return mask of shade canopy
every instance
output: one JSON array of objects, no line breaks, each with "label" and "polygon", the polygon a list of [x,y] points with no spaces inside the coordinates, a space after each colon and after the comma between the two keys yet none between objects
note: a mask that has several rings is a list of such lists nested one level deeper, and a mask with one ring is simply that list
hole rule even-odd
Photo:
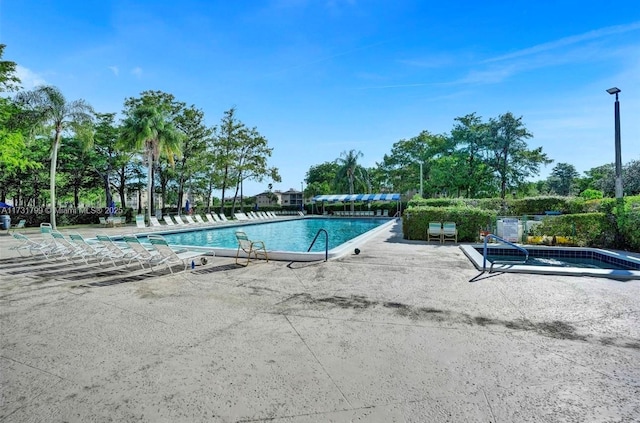
[{"label": "shade canopy", "polygon": [[329,195],[318,195],[312,198],[311,202],[339,202],[362,201],[396,201],[400,200],[400,194],[396,193],[386,193],[382,194],[351,194]]}]

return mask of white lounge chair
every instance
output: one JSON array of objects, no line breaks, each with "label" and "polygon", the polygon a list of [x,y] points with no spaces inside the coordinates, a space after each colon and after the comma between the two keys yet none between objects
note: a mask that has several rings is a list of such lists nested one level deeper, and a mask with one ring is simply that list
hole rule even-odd
[{"label": "white lounge chair", "polygon": [[245,213],[238,212],[234,213],[235,220],[247,221],[245,220],[250,220],[248,216]]},{"label": "white lounge chair", "polygon": [[116,263],[116,259],[130,264],[135,258],[135,252],[129,248],[122,248],[113,242],[113,241],[109,236],[102,234],[97,234],[96,237],[99,242],[104,249],[101,262],[107,259],[112,261],[115,267]]},{"label": "white lounge chair", "polygon": [[158,264],[163,264],[167,266],[172,274],[173,274],[172,264],[183,264],[185,271],[188,267],[190,262],[195,258],[203,255],[203,252],[187,251],[181,251],[177,252],[173,250],[162,236],[156,235],[149,235],[148,238],[151,243],[160,256]]},{"label": "white lounge chair", "polygon": [[220,220],[217,215],[218,214],[206,213],[205,216],[210,224],[215,224],[220,222]]},{"label": "white lounge chair", "polygon": [[153,250],[148,250],[145,246],[141,244],[137,237],[133,236],[123,236],[123,240],[127,245],[127,246],[135,253],[131,255],[132,260],[136,260],[140,264],[143,269],[144,267],[144,263],[148,263],[151,269],[153,269],[153,264],[161,262],[162,258],[157,251]]},{"label": "white lounge chair", "polygon": [[144,215],[136,215],[136,224],[137,228],[146,228],[145,217]]},{"label": "white lounge chair", "polygon": [[164,217],[163,215],[163,219],[167,225],[168,226],[175,226],[175,222],[173,221],[169,215],[165,215]]},{"label": "white lounge chair", "polygon": [[176,224],[182,226],[186,226],[186,224],[184,220],[183,220],[181,216],[177,215],[176,214],[173,218]]},{"label": "white lounge chair", "polygon": [[58,249],[61,253],[63,258],[69,261],[72,261],[77,258],[84,260],[88,265],[87,255],[83,249],[77,245],[72,244],[70,241],[65,238],[63,234],[57,231],[52,231],[51,234],[55,243],[58,247]]},{"label": "white lounge chair", "polygon": [[86,240],[78,233],[70,233],[69,236],[71,242],[79,248],[83,250],[85,254],[85,258],[94,258],[102,261],[103,255],[108,253],[100,244],[94,243],[90,243]]},{"label": "white lounge chair", "polygon": [[21,229],[25,227],[26,223],[26,219],[21,219],[18,223],[10,227],[9,229],[15,230],[16,229]]},{"label": "white lounge chair", "polygon": [[195,213],[194,218],[196,222],[196,223],[201,224],[205,224],[208,222],[205,222],[201,215]]},{"label": "white lounge chair", "polygon": [[157,217],[153,216],[151,216],[150,219],[150,223],[152,227],[163,227],[159,221],[158,221]]},{"label": "white lounge chair", "polygon": [[187,224],[191,225],[195,225],[198,223],[189,215],[185,215],[184,214],[183,219],[186,220]]},{"label": "white lounge chair", "polygon": [[225,215],[224,213],[219,213],[219,217],[222,222],[227,222],[229,221]]},{"label": "white lounge chair", "polygon": [[22,243],[16,246],[9,247],[10,250],[14,250],[18,252],[24,258],[23,252],[28,252],[30,256],[35,256],[35,253],[43,255],[47,259],[58,254],[55,247],[45,242],[40,242],[33,240],[22,234],[18,233],[13,233],[12,236],[16,239]]}]

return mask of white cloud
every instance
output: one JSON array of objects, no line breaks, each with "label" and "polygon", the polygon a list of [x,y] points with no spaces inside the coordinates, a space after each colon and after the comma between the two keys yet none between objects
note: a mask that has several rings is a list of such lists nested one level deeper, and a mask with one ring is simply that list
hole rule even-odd
[{"label": "white cloud", "polygon": [[46,81],[43,77],[27,68],[17,65],[16,68],[16,75],[21,81],[22,88],[26,90],[29,90],[41,85],[45,85]]},{"label": "white cloud", "polygon": [[640,22],[635,22],[630,24],[614,26],[602,28],[585,33],[560,39],[546,43],[540,44],[504,55],[485,60],[485,62],[494,62],[526,56],[572,45],[586,41],[602,38],[611,35],[624,33],[640,29]]},{"label": "white cloud", "polygon": [[109,69],[113,72],[115,76],[118,76],[119,74],[119,68],[116,66],[109,66]]},{"label": "white cloud", "polygon": [[141,77],[143,72],[142,68],[138,67],[136,67],[131,70],[131,74],[139,78]]}]

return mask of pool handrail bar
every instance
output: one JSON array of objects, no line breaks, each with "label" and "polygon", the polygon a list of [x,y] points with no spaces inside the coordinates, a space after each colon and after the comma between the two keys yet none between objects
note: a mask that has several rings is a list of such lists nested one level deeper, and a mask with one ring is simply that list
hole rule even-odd
[{"label": "pool handrail bar", "polygon": [[307,252],[310,252],[321,232],[324,232],[325,236],[325,263],[328,259],[328,233],[325,229],[321,228],[322,229],[319,229],[308,249]]},{"label": "pool handrail bar", "polygon": [[501,242],[511,246],[525,254],[525,258],[524,261],[501,261],[499,260],[491,262],[489,273],[492,273],[493,265],[497,263],[499,264],[503,264],[518,263],[523,264],[527,262],[529,256],[529,252],[525,248],[521,247],[493,234],[488,234],[484,236],[483,259],[483,272],[487,271],[486,270],[487,252],[487,243],[489,239],[495,239]]}]

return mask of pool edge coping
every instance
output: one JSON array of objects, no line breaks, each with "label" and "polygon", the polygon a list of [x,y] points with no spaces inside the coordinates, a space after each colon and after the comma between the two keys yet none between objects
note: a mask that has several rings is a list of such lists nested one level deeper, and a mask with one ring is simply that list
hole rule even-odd
[{"label": "pool edge coping", "polygon": [[[366,242],[397,222],[398,218],[388,217],[388,221],[332,249],[328,250],[328,255],[327,260],[336,259],[342,257],[361,244]],[[267,250],[269,259],[276,261],[312,262],[325,260],[325,252],[295,252],[275,250]],[[244,221],[234,221],[224,225],[198,226],[193,226],[173,228],[167,231],[159,231],[141,232],[136,234],[137,236],[156,235],[164,235],[170,233],[175,233],[226,227],[241,227],[261,223],[273,223],[277,220],[264,220]],[[236,248],[207,247],[179,244],[169,244],[172,246],[180,249],[199,252],[200,251],[205,255],[210,255],[224,257],[235,257],[238,252]],[[315,216],[293,217],[289,219],[281,219],[277,221],[321,218],[328,218],[325,216]],[[238,257],[245,258],[248,257],[244,251],[240,251]]]},{"label": "pool edge coping", "polygon": [[[542,266],[535,266],[516,264],[497,264],[493,266],[493,272],[519,273],[566,276],[582,276],[599,277],[620,280],[640,280],[640,271],[632,270],[610,269],[599,269],[568,267]],[[466,244],[458,246],[478,270],[483,270],[483,256],[475,248],[482,248],[484,244]],[[637,261],[638,259],[634,257],[624,255],[623,253],[594,248],[584,247],[547,247],[555,249],[591,251],[610,256],[619,258],[622,256]],[[524,249],[528,246],[523,245]]]}]

